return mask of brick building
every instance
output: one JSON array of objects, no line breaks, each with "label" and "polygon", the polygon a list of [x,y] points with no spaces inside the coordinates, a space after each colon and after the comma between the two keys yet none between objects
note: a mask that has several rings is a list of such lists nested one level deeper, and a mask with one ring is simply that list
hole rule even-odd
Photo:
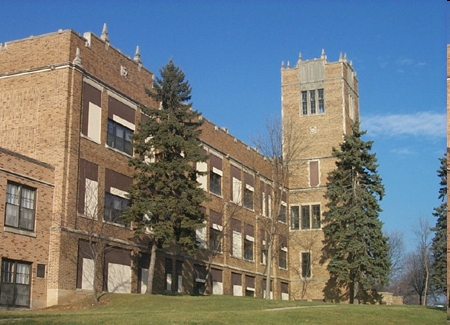
[{"label": "brick building", "polygon": [[[88,32],[83,35],[67,30],[0,44],[0,119],[0,255],[2,266],[0,289],[0,305],[36,308],[62,303],[77,290],[92,290],[95,276],[101,278],[100,289],[109,292],[145,292],[148,263],[148,243],[134,241],[132,227],[118,223],[118,217],[127,204],[126,192],[132,181],[132,169],[127,165],[132,149],[130,137],[144,117],[140,110],[141,105],[157,107],[144,90],[152,88],[153,73],[143,67],[138,47],[133,60],[112,47],[105,27],[100,37]],[[338,145],[354,118],[358,116],[358,93],[355,73],[345,58],[330,64],[323,55],[319,60],[299,61],[294,68],[282,67],[283,127],[291,126],[302,145],[293,160],[292,173],[281,189],[280,202],[281,208],[277,223],[270,295],[277,299],[323,299],[323,286],[327,276],[324,266],[318,263],[321,245],[321,218],[325,204],[323,197],[328,171],[334,167],[330,148]],[[208,173],[198,181],[211,199],[203,205],[209,219],[205,227],[195,232],[201,247],[195,256],[186,256],[175,250],[158,251],[154,287],[155,292],[231,294],[261,297],[265,295],[266,243],[265,221],[273,214],[275,191],[270,160],[206,119],[202,128],[201,142],[210,160],[196,167]],[[93,242],[105,248],[96,259]],[[100,263],[100,274],[95,272],[95,263]]]}]

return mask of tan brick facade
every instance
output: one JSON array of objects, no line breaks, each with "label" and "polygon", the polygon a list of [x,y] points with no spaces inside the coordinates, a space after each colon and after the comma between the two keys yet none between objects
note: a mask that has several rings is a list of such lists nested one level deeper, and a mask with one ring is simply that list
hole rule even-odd
[{"label": "tan brick facade", "polygon": [[[54,168],[50,165],[10,151],[0,148],[0,210],[2,214],[0,221],[1,236],[0,247],[2,260],[14,261],[22,261],[29,265],[29,279],[23,281],[31,287],[30,295],[30,304],[35,308],[41,308],[47,306],[47,296],[49,257],[50,230],[52,219],[52,207],[54,188]],[[23,230],[7,224],[4,217],[6,208],[7,184],[24,186],[35,191],[37,199],[40,203],[36,207],[34,215],[36,225],[30,230]],[[44,273],[37,275],[38,263],[43,269]]]},{"label": "tan brick facade", "polygon": [[[323,53],[321,59],[303,61],[300,57],[295,67],[282,67],[282,100],[283,126],[285,130],[296,130],[292,137],[294,143],[289,143],[289,139],[285,139],[287,147],[293,146],[300,140],[302,145],[292,158],[292,166],[289,181],[289,202],[291,210],[298,206],[301,220],[298,228],[293,225],[291,219],[290,243],[291,247],[289,257],[290,261],[291,299],[309,299],[322,300],[324,296],[323,289],[329,275],[326,269],[327,261],[321,261],[321,254],[323,235],[321,227],[312,225],[303,227],[302,222],[302,210],[304,206],[309,207],[311,215],[311,207],[319,207],[321,220],[326,207],[325,193],[328,173],[336,167],[332,155],[332,147],[338,147],[342,140],[344,134],[348,133],[354,120],[359,118],[357,81],[355,72],[346,58],[341,57],[339,62],[329,62]],[[308,265],[302,265],[302,253],[310,253],[310,277],[304,277],[301,270]]]},{"label": "tan brick facade", "polygon": [[[68,30],[6,43],[0,51],[0,146],[11,163],[3,168],[28,177],[24,184],[37,189],[36,212],[36,237],[26,232],[10,233],[4,227],[0,243],[2,259],[32,262],[31,308],[62,303],[76,290],[91,290],[88,278],[93,267],[88,242],[91,237],[98,243],[100,232],[107,249],[100,259],[102,268],[95,273],[104,277],[100,290],[116,291],[114,272],[127,274],[119,292],[144,292],[148,249],[147,244],[134,242],[132,228],[115,224],[107,207],[107,199],[123,200],[133,172],[128,163],[126,135],[119,139],[116,132],[132,132],[137,129],[141,118],[140,105],[158,107],[144,91],[152,88],[153,73],[144,68],[138,60],[132,60],[113,47],[109,42],[90,33],[81,36]],[[196,166],[207,172],[202,184],[211,199],[203,205],[210,219],[204,230],[198,232],[199,239],[204,240],[206,249],[200,249],[197,256],[188,257],[173,249],[158,251],[154,288],[155,292],[207,293],[263,296],[266,266],[262,251],[266,241],[263,230],[272,207],[273,191],[272,169],[269,160],[221,128],[205,119],[202,129],[201,140],[210,159],[205,166]],[[323,198],[327,174],[334,166],[330,147],[338,145],[358,111],[357,81],[351,65],[344,59],[332,64],[321,58],[319,72],[311,83],[300,74],[301,61],[296,68],[282,68],[283,117],[285,127],[288,120],[296,129],[295,140],[301,142],[302,149],[295,158],[285,199],[286,207],[309,205],[313,211],[319,205],[322,213],[325,206]],[[323,299],[322,289],[327,276],[325,269],[318,261],[322,237],[320,227],[307,230],[293,230],[288,217],[277,225],[272,273],[272,292],[274,299]],[[325,111],[318,114],[301,116],[301,92],[304,86],[309,90],[324,89]],[[302,285],[300,253],[311,250],[311,277],[305,294],[301,295]],[[5,218],[5,184],[9,181],[18,181],[16,176],[1,169],[0,204],[3,222]],[[214,234],[220,234],[221,252],[214,255],[208,248]],[[36,264],[46,264],[45,279],[34,277]],[[16,240],[23,242],[24,249],[20,253],[14,250]],[[211,268],[211,277],[206,285],[204,272],[207,267]],[[92,216],[87,210],[96,207]],[[91,197],[86,193],[94,188]],[[37,255],[37,246],[43,246]]]}]

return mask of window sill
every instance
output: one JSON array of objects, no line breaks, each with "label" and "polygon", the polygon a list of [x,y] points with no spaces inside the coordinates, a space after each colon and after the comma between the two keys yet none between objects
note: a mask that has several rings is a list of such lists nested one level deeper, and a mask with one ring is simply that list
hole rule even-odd
[{"label": "window sill", "polygon": [[125,152],[120,150],[113,147],[111,147],[106,144],[105,143],[105,148],[106,148],[118,153],[130,158],[133,158],[133,156]]},{"label": "window sill", "polygon": [[12,227],[6,226],[4,226],[4,231],[12,233],[36,238],[37,236],[36,232],[23,230]]},{"label": "window sill", "polygon": [[209,193],[219,198],[223,199],[222,195],[220,194],[214,193],[216,192],[209,191]]},{"label": "window sill", "polygon": [[96,144],[101,145],[101,142],[98,141],[85,135],[81,133],[80,134],[81,138],[83,138],[90,141],[95,143]]},{"label": "window sill", "polygon": [[124,225],[122,224],[112,222],[104,220],[102,221],[106,224],[107,224],[118,227],[123,228],[129,230],[133,230],[131,226]]}]

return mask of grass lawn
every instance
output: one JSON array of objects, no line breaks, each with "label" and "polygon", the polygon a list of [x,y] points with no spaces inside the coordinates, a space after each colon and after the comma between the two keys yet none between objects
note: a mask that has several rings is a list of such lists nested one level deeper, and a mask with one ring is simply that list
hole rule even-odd
[{"label": "grass lawn", "polygon": [[269,301],[253,298],[225,296],[156,296],[132,294],[105,294],[98,305],[91,305],[91,296],[77,304],[65,306],[58,306],[36,311],[22,310],[23,311],[0,310],[0,324],[32,324],[36,323],[49,324],[55,323],[72,324],[247,324],[442,324],[446,322],[446,311],[442,309],[436,309],[417,306],[383,306],[361,305],[344,305],[290,301]]}]

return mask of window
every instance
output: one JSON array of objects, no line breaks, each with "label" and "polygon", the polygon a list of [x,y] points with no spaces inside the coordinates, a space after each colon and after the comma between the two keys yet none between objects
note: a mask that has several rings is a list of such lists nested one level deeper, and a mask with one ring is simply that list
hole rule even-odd
[{"label": "window", "polygon": [[107,144],[111,147],[131,155],[132,153],[131,135],[133,134],[133,131],[114,121],[108,118],[107,139]]},{"label": "window", "polygon": [[265,237],[266,239],[266,232],[263,230],[260,231],[261,245],[261,250],[260,263],[264,265],[266,264],[267,249],[268,247],[267,248]]},{"label": "window", "polygon": [[299,228],[299,206],[292,206],[291,209],[291,230],[298,230]]},{"label": "window", "polygon": [[325,112],[324,94],[324,90],[322,87],[321,89],[305,90],[301,92],[301,107],[302,115],[307,115],[309,114],[314,115],[318,113],[321,114]]},{"label": "window", "polygon": [[310,187],[317,187],[319,184],[319,161],[315,160],[311,161],[310,160],[308,164],[309,166],[309,183]]},{"label": "window", "polygon": [[127,208],[129,204],[129,200],[106,192],[105,195],[104,219],[104,221],[120,224],[126,225],[128,223],[122,220],[122,215],[123,211]]},{"label": "window", "polygon": [[246,237],[244,240],[244,259],[251,261],[253,261],[253,241],[248,239],[247,236]]},{"label": "window", "polygon": [[321,216],[320,205],[302,205],[301,208],[301,216],[299,216],[299,206],[291,206],[291,230],[298,230],[301,224],[301,229],[321,229]]},{"label": "window", "polygon": [[214,210],[210,210],[209,217],[210,224],[209,241],[209,247],[211,251],[216,252],[221,252],[222,250],[222,233],[223,229],[222,224],[222,215]]},{"label": "window", "polygon": [[254,208],[254,175],[248,172],[244,171],[244,184],[245,182],[244,191],[244,207],[248,209],[253,210]]},{"label": "window", "polygon": [[35,189],[30,188],[19,184],[8,182],[6,193],[6,206],[5,225],[16,228],[30,231],[34,231],[35,219]]},{"label": "window", "polygon": [[241,233],[236,231],[232,231],[232,256],[239,258],[242,258],[242,237]]},{"label": "window", "polygon": [[[206,248],[206,231],[207,229],[205,225],[196,229],[196,239],[199,248]],[[205,222],[206,224],[206,221]]]},{"label": "window", "polygon": [[38,278],[45,278],[45,266],[47,265],[43,264],[37,264],[37,268],[36,275]]},{"label": "window", "polygon": [[211,193],[221,196],[222,194],[221,190],[222,184],[223,171],[222,166],[222,158],[219,154],[215,154],[211,153],[210,156],[209,160],[210,168],[210,187],[209,189]]},{"label": "window", "polygon": [[221,242],[221,231],[212,227],[210,228],[209,241],[209,246],[211,251],[216,252],[220,252],[222,251]]},{"label": "window", "polygon": [[101,117],[102,113],[101,106],[101,91],[102,87],[92,81],[86,78],[83,84],[83,101],[82,124],[82,134],[86,136],[97,143],[101,143]]},{"label": "window", "polygon": [[315,90],[311,90],[310,93],[310,110],[312,115],[315,114],[316,114],[316,105]]},{"label": "window", "polygon": [[240,180],[233,177],[232,180],[232,199],[233,203],[238,204],[236,205],[241,205],[242,201],[241,192],[242,183]]},{"label": "window", "polygon": [[287,252],[281,248],[279,254],[279,268],[287,269]]},{"label": "window", "polygon": [[313,205],[312,208],[312,227],[313,229],[317,229],[321,227],[321,220],[320,209],[320,205]]},{"label": "window", "polygon": [[231,194],[232,202],[238,205],[242,205],[242,186],[241,175],[241,171],[239,168],[232,165],[230,169],[231,183]]},{"label": "window", "polygon": [[307,278],[311,277],[311,254],[308,252],[305,252],[301,253],[301,273],[303,278]]},{"label": "window", "polygon": [[235,219],[231,219],[231,253],[233,257],[242,258],[242,240],[241,225],[241,221]]},{"label": "window", "polygon": [[[197,176],[197,181],[200,185],[200,188],[204,189],[202,190],[207,190],[207,163],[205,162],[197,162],[196,165],[196,169],[198,173]],[[148,162],[153,162],[154,162],[154,158],[153,161],[152,160],[147,158]],[[204,154],[204,151],[201,153]]]},{"label": "window", "polygon": [[278,220],[279,221],[285,223],[286,223],[286,204],[285,202],[281,202],[280,210],[280,214]]},{"label": "window", "polygon": [[302,213],[301,218],[301,228],[304,229],[310,229],[310,206],[302,206],[301,209]]},{"label": "window", "polygon": [[210,192],[220,196],[221,194],[221,185],[222,173],[221,171],[214,168],[210,172]]},{"label": "window", "polygon": [[307,91],[303,91],[301,92],[302,98],[302,113],[303,115],[307,115],[308,114],[307,103]]},{"label": "window", "polygon": [[2,259],[0,294],[0,305],[16,307],[29,307],[30,303],[30,286],[31,280],[30,278],[31,264],[25,262]]},{"label": "window", "polygon": [[244,207],[248,209],[253,210],[253,188],[247,185],[246,184],[246,188],[244,190]]},{"label": "window", "polygon": [[324,113],[325,109],[324,108],[324,89],[318,89],[318,103],[319,113]]},{"label": "window", "polygon": [[287,269],[287,238],[281,235],[279,237],[279,248],[280,246],[279,253],[279,268]]}]

